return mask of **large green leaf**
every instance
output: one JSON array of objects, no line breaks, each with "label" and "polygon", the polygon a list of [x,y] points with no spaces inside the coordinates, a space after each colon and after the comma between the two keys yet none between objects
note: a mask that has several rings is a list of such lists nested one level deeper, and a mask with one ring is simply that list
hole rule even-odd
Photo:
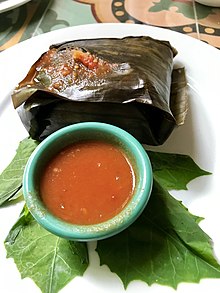
[{"label": "large green leaf", "polygon": [[211,174],[208,172],[203,170],[194,162],[192,158],[186,155],[165,153],[148,151],[148,154],[151,161],[153,172],[154,177],[165,189],[170,190],[174,189],[177,190],[187,190],[187,184],[192,180],[200,176]]},{"label": "large green leaf", "polygon": [[220,267],[213,255],[210,238],[201,230],[197,223],[197,217],[191,215],[183,205],[172,197],[168,192],[155,181],[151,198],[146,208],[140,218],[131,226],[123,232],[115,236],[105,240],[99,241],[97,245],[97,251],[100,257],[101,265],[105,264],[120,277],[125,287],[133,280],[142,280],[150,285],[156,283],[170,286],[176,289],[180,282],[199,282],[201,278],[220,278]]},{"label": "large green leaf", "polygon": [[11,162],[5,170],[1,173],[0,178],[0,205],[12,198],[16,197],[17,193],[21,188],[22,184],[22,180],[24,169],[28,159],[33,151],[36,147],[38,143],[30,138],[27,138],[20,142],[16,154]]},{"label": "large green leaf", "polygon": [[[140,279],[150,284],[155,283],[176,287],[181,282],[198,282],[202,278],[213,277],[220,278],[220,269],[213,255],[209,237],[199,228],[198,222],[202,219],[190,214],[187,209],[166,192],[170,189],[187,189],[188,182],[195,178],[209,173],[199,168],[189,156],[152,152],[148,152],[151,160],[155,182],[151,197],[147,207],[140,218],[128,229],[114,237],[98,242],[97,249],[101,260],[101,264],[105,264],[122,279],[125,287],[133,280]],[[31,277],[44,293],[57,292],[76,276],[83,274],[88,265],[88,251],[85,243],[73,242],[59,238],[51,234],[38,225],[25,207],[17,223],[12,228],[5,242],[5,246],[7,250],[7,257],[13,257],[22,277]],[[28,157],[37,145],[35,141],[27,139],[20,144],[14,160],[0,177],[0,184],[0,190],[6,193],[12,193],[13,189],[21,185],[23,170],[18,171],[19,167],[24,168]]]},{"label": "large green leaf", "polygon": [[26,208],[24,208],[18,221],[11,230],[5,241],[5,246],[7,250],[7,257],[13,257],[22,278],[28,277],[32,278],[39,287],[43,293],[55,293],[57,292],[76,276],[82,276],[88,265],[88,256],[86,243],[69,241],[58,237],[50,233],[40,226],[32,217]]}]

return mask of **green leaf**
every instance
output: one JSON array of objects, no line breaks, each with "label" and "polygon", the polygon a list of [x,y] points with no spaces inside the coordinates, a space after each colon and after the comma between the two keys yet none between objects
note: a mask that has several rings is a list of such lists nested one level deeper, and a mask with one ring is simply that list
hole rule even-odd
[{"label": "green leaf", "polygon": [[30,138],[27,138],[20,142],[20,143],[16,152],[16,155],[6,169],[1,173],[0,178],[0,205],[9,200],[16,197],[22,186],[22,180],[24,169],[28,159],[33,151],[36,147],[38,143]]},{"label": "green leaf", "polygon": [[12,257],[14,260],[20,273],[22,278],[28,277],[32,278],[39,287],[43,293],[56,293],[75,277],[83,275],[84,272],[88,266],[88,255],[86,243],[69,241],[58,237],[50,233],[43,228],[33,219],[25,206],[16,224],[12,228],[5,241],[5,245],[7,252],[7,257]]},{"label": "green leaf", "polygon": [[[100,257],[101,264],[105,264],[120,277],[125,287],[133,280],[141,279],[150,285],[156,283],[176,288],[180,282],[199,282],[201,278],[220,278],[220,267],[214,258],[210,238],[197,226],[201,218],[190,214],[186,208],[168,193],[166,189],[187,189],[187,182],[199,176],[210,174],[198,167],[189,156],[152,152],[148,152],[151,161],[154,175],[154,185],[151,197],[146,209],[135,223],[123,232],[113,237],[98,242],[97,251]],[[5,241],[8,257],[13,257],[22,277],[31,277],[44,293],[57,292],[76,276],[83,274],[88,265],[88,251],[85,243],[73,242],[63,239],[51,234],[39,226],[25,206],[18,221],[12,228]]]},{"label": "green leaf", "polygon": [[123,232],[115,236],[105,240],[99,241],[97,245],[97,251],[100,257],[101,265],[105,264],[120,277],[125,287],[125,289],[132,280],[141,280],[150,285],[154,283],[171,286],[176,289],[180,282],[198,282],[203,278],[220,278],[220,266],[214,258],[210,239],[200,228],[197,223],[197,217],[191,215],[183,205],[172,197],[159,183],[155,181],[151,197],[147,207],[136,222]]},{"label": "green leaf", "polygon": [[164,153],[148,151],[147,152],[151,161],[153,172],[154,177],[165,189],[170,190],[187,190],[187,184],[192,180],[200,176],[212,174],[208,172],[201,169],[188,155],[174,154]]}]

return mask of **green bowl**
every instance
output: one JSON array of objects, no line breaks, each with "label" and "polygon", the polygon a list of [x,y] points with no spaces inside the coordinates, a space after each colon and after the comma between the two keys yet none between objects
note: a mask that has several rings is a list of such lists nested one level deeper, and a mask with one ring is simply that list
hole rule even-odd
[{"label": "green bowl", "polygon": [[[52,233],[61,237],[72,240],[81,241],[90,241],[102,239],[112,236],[122,231],[134,222],[143,211],[150,197],[152,186],[152,170],[150,161],[146,152],[140,143],[131,135],[127,132],[119,128],[109,124],[93,122],[86,122],[68,126],[61,129],[48,136],[44,141],[39,144],[30,157],[25,168],[23,179],[23,190],[24,196],[28,209],[39,224]],[[65,147],[71,144],[85,139],[88,140],[103,140],[114,144],[122,149],[127,156],[134,170],[136,181],[134,192],[132,197],[123,210],[118,214],[107,221],[91,225],[77,225],[66,222],[53,215],[42,202],[39,190],[39,179],[45,166],[52,157]]]}]

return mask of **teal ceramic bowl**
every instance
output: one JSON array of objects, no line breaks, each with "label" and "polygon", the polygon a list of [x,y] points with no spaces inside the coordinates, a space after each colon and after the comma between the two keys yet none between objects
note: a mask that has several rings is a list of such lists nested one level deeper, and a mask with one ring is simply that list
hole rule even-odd
[{"label": "teal ceramic bowl", "polygon": [[[86,122],[72,125],[63,128],[57,131],[52,134],[39,144],[30,157],[25,168],[23,180],[23,190],[24,196],[28,209],[39,224],[52,233],[64,238],[77,241],[90,241],[102,239],[112,236],[122,231],[134,222],[143,211],[150,197],[152,186],[152,170],[150,161],[146,152],[142,146],[135,138],[125,131],[117,127],[104,123]],[[77,225],[66,222],[53,215],[42,202],[39,187],[40,178],[43,170],[50,159],[62,149],[67,146],[86,139],[87,140],[103,140],[112,143],[121,148],[128,158],[134,170],[136,182],[132,198],[130,200],[121,212],[109,220],[97,224],[89,225]]]}]

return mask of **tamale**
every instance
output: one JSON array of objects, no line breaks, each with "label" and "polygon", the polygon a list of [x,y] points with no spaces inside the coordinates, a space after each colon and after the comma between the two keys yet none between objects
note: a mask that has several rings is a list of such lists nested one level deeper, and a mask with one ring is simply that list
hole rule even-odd
[{"label": "tamale", "polygon": [[[107,38],[79,40],[53,45],[33,64],[27,75],[18,85],[12,95],[13,103],[24,125],[32,138],[42,140],[50,134],[60,128],[70,124],[88,121],[95,121],[109,123],[121,127],[135,136],[140,142],[151,145],[159,145],[164,143],[171,133],[176,125],[183,124],[187,110],[186,84],[184,70],[173,70],[173,59],[178,52],[167,41],[163,41],[144,36],[139,37]],[[180,100],[182,107],[177,107]],[[182,117],[180,123],[178,117]]]}]

